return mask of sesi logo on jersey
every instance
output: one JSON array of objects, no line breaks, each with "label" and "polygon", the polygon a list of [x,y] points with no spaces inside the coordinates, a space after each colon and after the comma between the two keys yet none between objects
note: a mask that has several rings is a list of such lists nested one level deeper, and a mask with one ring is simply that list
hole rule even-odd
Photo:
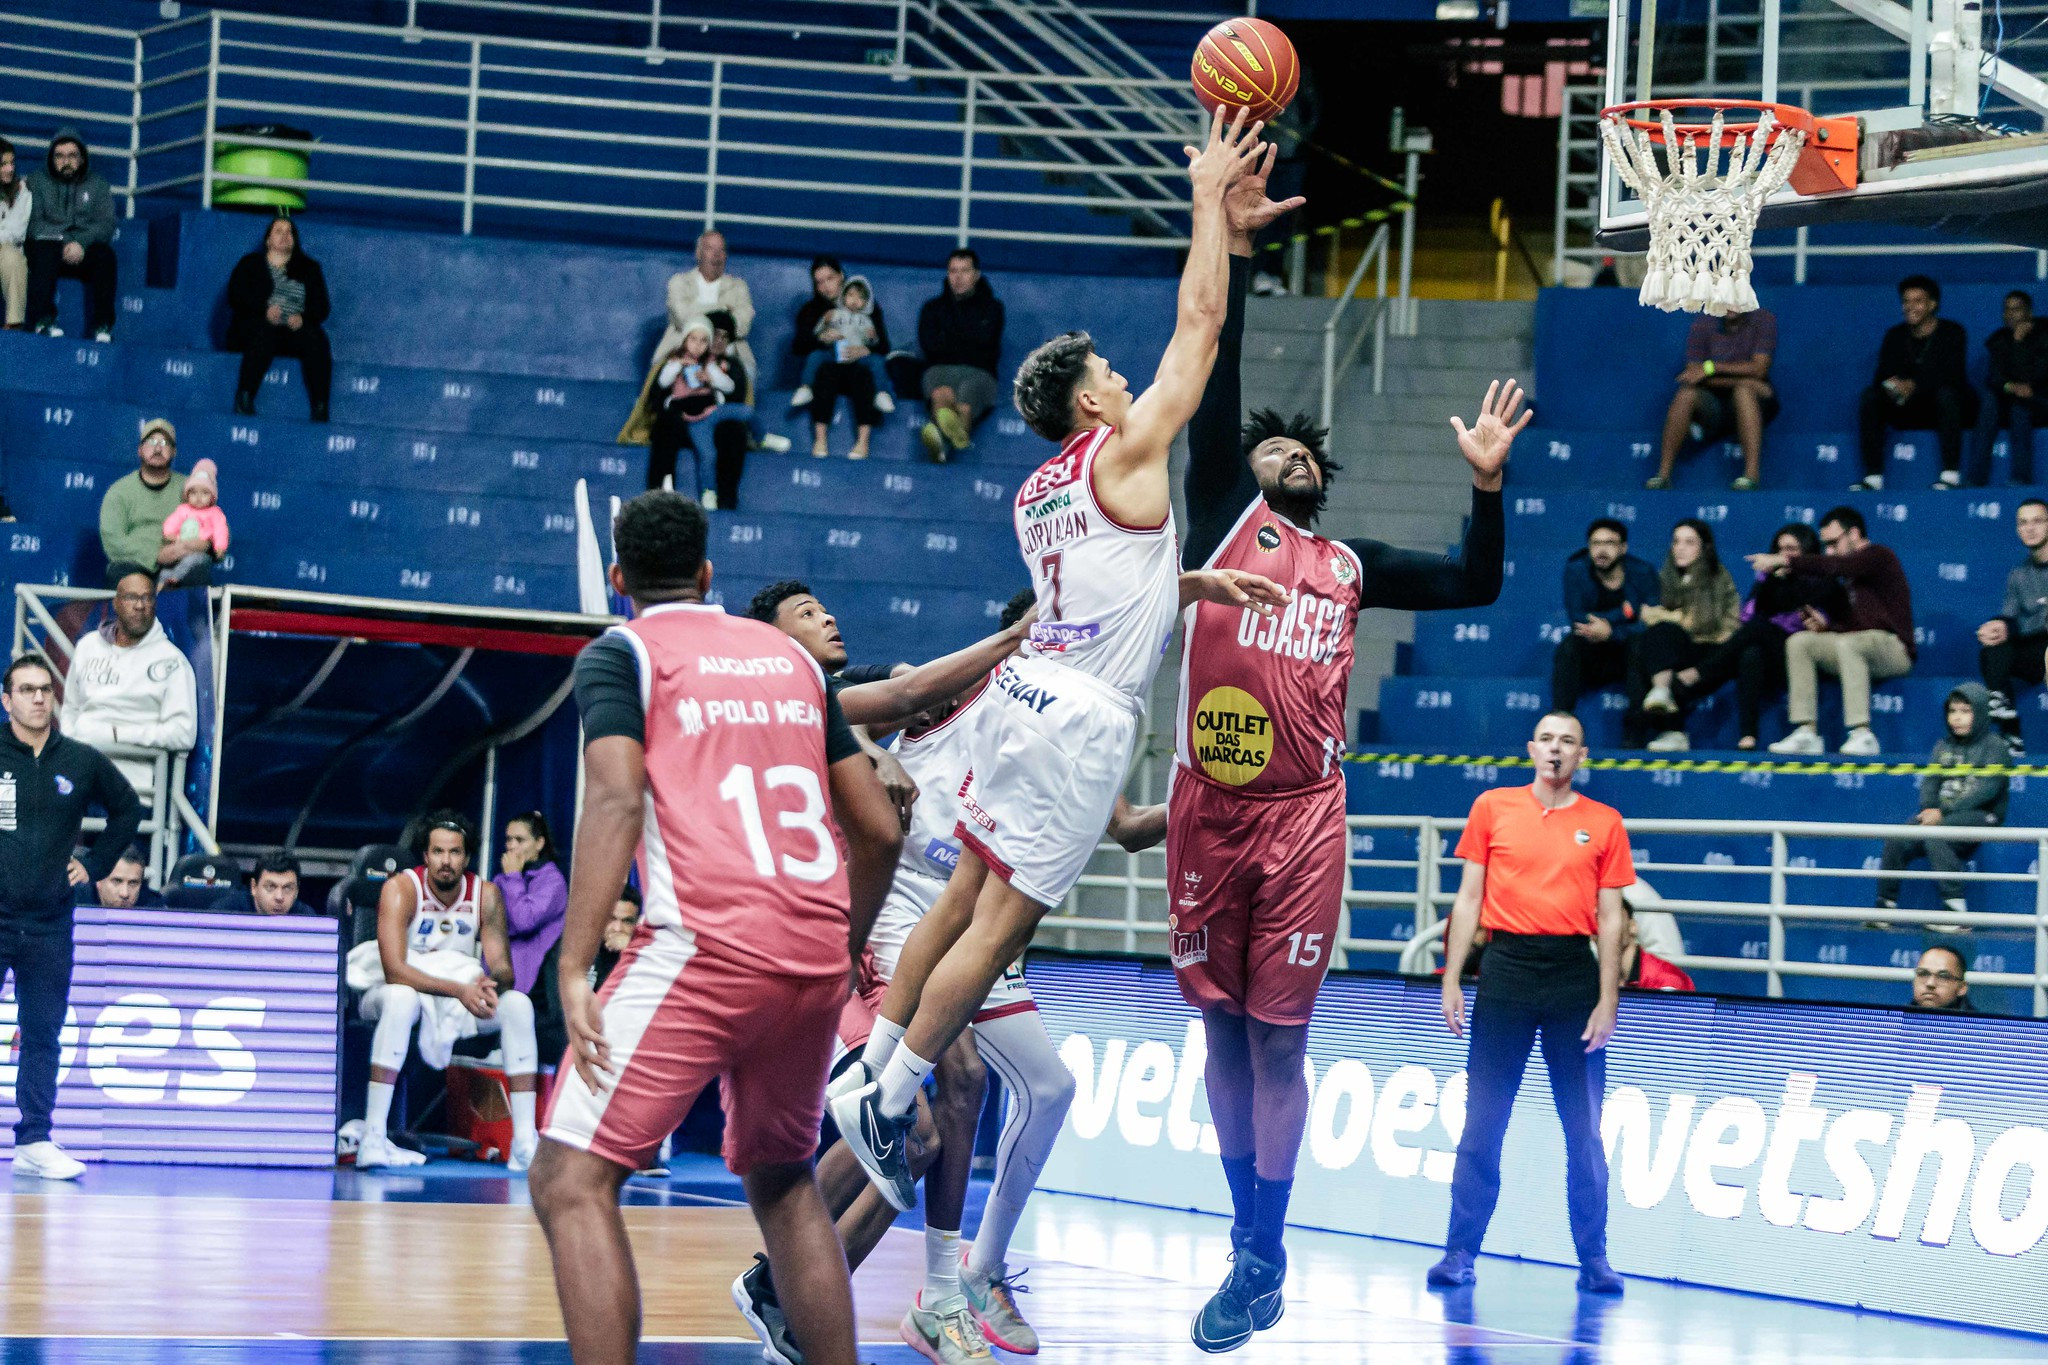
[{"label": "sesi logo on jersey", "polygon": [[1055,490],[1075,482],[1080,475],[1087,447],[1085,443],[1077,443],[1072,448],[1044,464],[1021,486],[1015,501],[1019,508],[1027,508]]}]

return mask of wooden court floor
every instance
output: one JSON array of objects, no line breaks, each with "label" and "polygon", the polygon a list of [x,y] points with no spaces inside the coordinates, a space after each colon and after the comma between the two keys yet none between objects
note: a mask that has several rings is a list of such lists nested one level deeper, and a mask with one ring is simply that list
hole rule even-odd
[{"label": "wooden court floor", "polygon": [[[438,1182],[305,1172],[283,1193],[266,1172],[179,1176],[136,1166],[124,1177],[96,1167],[82,1188],[28,1180],[0,1184],[1,1362],[433,1362],[566,1362],[549,1258],[520,1181],[468,1175]],[[1567,1270],[1485,1259],[1478,1292],[1446,1301],[1421,1287],[1431,1248],[1330,1234],[1291,1236],[1288,1316],[1232,1359],[1295,1364],[1646,1365],[2015,1361],[2048,1359],[2048,1342],[1635,1280],[1620,1304],[1575,1297]],[[1045,1338],[1044,1365],[1201,1361],[1186,1336],[1188,1319],[1223,1275],[1228,1246],[1223,1219],[1055,1195],[1035,1200],[1018,1240],[1030,1267],[1025,1308]],[[648,1361],[740,1365],[760,1356],[727,1294],[759,1243],[745,1209],[666,1186],[625,1210],[643,1282]],[[922,1359],[900,1344],[895,1326],[922,1273],[922,1236],[898,1227],[856,1279],[864,1359],[892,1364]]]}]

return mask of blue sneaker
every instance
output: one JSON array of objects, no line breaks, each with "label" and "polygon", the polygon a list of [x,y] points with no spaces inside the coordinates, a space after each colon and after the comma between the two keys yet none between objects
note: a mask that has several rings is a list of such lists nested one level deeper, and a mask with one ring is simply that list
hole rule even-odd
[{"label": "blue sneaker", "polygon": [[880,1107],[879,1084],[872,1082],[834,1097],[827,1104],[843,1140],[885,1200],[900,1213],[916,1207],[916,1179],[909,1169],[909,1150],[914,1118],[911,1114],[898,1118],[884,1114]]},{"label": "blue sneaker", "polygon": [[1577,1288],[1581,1293],[1620,1296],[1625,1292],[1624,1280],[1611,1266],[1605,1256],[1594,1256],[1583,1261],[1577,1279]]},{"label": "blue sneaker", "polygon": [[1468,1252],[1447,1250],[1441,1260],[1431,1267],[1426,1276],[1426,1282],[1431,1288],[1448,1289],[1469,1286],[1476,1281],[1473,1255]]},{"label": "blue sneaker", "polygon": [[[1284,1314],[1284,1298],[1281,1284],[1276,1282],[1271,1291],[1254,1300],[1250,1306],[1253,1328],[1257,1330],[1269,1330]],[[1247,1254],[1250,1242],[1250,1229],[1240,1229],[1233,1224],[1231,1231],[1233,1252],[1239,1255]],[[1285,1256],[1279,1262],[1284,1282]]]},{"label": "blue sneaker", "polygon": [[1261,1259],[1241,1247],[1233,1252],[1233,1267],[1225,1282],[1198,1312],[1191,1323],[1191,1340],[1205,1353],[1220,1353],[1237,1349],[1249,1341],[1255,1331],[1276,1323],[1283,1309],[1284,1266]]}]

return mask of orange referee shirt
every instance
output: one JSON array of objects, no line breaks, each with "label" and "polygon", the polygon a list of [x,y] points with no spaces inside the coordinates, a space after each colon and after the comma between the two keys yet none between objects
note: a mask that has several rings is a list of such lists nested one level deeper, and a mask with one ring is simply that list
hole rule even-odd
[{"label": "orange referee shirt", "polygon": [[1480,926],[1515,934],[1598,936],[1598,891],[1635,883],[1629,843],[1618,811],[1582,794],[1555,811],[1540,804],[1531,786],[1487,790],[1476,799],[1456,851],[1458,858],[1487,867]]}]

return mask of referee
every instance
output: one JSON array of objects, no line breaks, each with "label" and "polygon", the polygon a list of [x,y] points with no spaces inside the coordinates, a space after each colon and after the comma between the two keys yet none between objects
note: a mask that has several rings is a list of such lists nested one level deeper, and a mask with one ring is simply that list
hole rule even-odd
[{"label": "referee", "polygon": [[[67,1008],[73,963],[72,885],[104,879],[137,835],[143,812],[135,791],[113,763],[94,749],[53,730],[54,676],[41,660],[26,656],[11,663],[0,682],[8,724],[0,733],[0,976],[12,971],[19,1023],[18,1122],[15,1127],[14,1174],[76,1180],[85,1168],[51,1140],[51,1115],[56,1100],[60,1031]],[[89,803],[105,808],[106,824],[82,863],[72,856]]]},{"label": "referee", "polygon": [[1580,1291],[1619,1295],[1624,1287],[1606,1257],[1608,1171],[1600,1131],[1606,1045],[1615,1027],[1626,913],[1621,889],[1635,881],[1628,842],[1618,811],[1574,791],[1573,776],[1586,753],[1582,725],[1569,711],[1542,716],[1527,748],[1537,772],[1532,786],[1487,790],[1475,801],[1456,852],[1466,865],[1447,933],[1441,1008],[1453,1035],[1466,1034],[1462,971],[1478,928],[1488,931],[1469,1036],[1467,1112],[1456,1156],[1445,1254],[1426,1276],[1433,1288],[1467,1286],[1476,1279],[1474,1264],[1500,1193],[1502,1144],[1530,1050],[1539,1036],[1566,1145],[1569,1221],[1580,1264]]}]

